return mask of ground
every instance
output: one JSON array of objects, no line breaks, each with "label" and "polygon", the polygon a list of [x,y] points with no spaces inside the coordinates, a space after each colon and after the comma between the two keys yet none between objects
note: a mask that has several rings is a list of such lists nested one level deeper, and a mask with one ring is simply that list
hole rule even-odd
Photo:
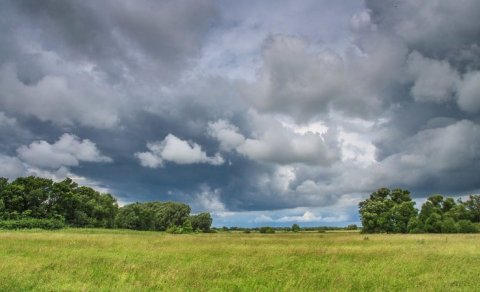
[{"label": "ground", "polygon": [[58,231],[0,231],[0,291],[24,290],[47,291],[58,290],[109,291],[175,290],[260,291],[377,290],[444,290],[480,290],[480,258],[479,235],[364,235],[356,232],[251,234],[231,233],[176,235],[154,232],[89,229],[66,229]]}]

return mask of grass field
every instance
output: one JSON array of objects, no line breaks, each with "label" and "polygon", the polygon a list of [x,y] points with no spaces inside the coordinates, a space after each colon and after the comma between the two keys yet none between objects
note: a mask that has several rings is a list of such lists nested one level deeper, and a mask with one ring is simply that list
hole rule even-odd
[{"label": "grass field", "polygon": [[279,233],[270,235],[234,233],[182,235],[171,235],[153,232],[141,232],[118,230],[67,229],[59,231],[0,231],[0,291],[32,290],[39,291],[66,290],[98,291],[189,290],[245,291],[348,290],[436,290],[440,291],[463,290],[480,290],[480,235],[369,235],[367,240],[364,235],[356,233]]}]

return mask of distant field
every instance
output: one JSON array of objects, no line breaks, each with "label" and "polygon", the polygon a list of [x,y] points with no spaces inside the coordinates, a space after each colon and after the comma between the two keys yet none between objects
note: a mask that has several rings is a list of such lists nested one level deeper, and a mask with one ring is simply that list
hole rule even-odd
[{"label": "distant field", "polygon": [[480,235],[369,235],[367,240],[364,235],[356,233],[301,233],[255,234],[231,233],[180,235],[169,235],[161,233],[115,230],[68,229],[59,231],[0,231],[0,291],[32,290],[39,291],[66,290],[103,291],[126,290],[130,291],[149,290],[186,290],[285,291],[304,290],[317,291],[321,289],[336,290],[444,290],[480,290]]}]

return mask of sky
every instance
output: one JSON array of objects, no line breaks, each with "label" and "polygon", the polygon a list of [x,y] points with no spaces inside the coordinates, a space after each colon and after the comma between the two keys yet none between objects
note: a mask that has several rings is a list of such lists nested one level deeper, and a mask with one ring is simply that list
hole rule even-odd
[{"label": "sky", "polygon": [[180,201],[190,205],[194,213],[211,212],[215,226],[288,226],[297,222],[302,226],[342,226],[359,222],[358,203],[379,187],[407,188],[418,203],[434,193],[460,197],[480,190],[480,0],[466,0],[265,1],[201,0],[103,0],[67,1],[5,0],[0,2],[0,176],[14,179],[21,176],[34,175],[60,180],[68,176],[77,182],[114,195],[120,204],[149,201]]}]

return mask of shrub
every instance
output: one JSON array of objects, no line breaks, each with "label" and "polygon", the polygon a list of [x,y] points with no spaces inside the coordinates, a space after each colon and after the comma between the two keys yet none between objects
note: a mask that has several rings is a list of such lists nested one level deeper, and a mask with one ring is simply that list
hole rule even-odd
[{"label": "shrub", "polygon": [[259,232],[263,234],[271,234],[275,233],[275,230],[271,227],[265,226],[267,227],[261,227],[259,228]]},{"label": "shrub", "polygon": [[357,230],[358,228],[359,227],[355,224],[351,224],[349,225],[344,229],[349,230]]},{"label": "shrub", "polygon": [[194,231],[198,231],[207,232],[209,231],[212,223],[212,218],[210,214],[211,213],[202,213],[195,215],[191,215],[190,218],[191,224]]},{"label": "shrub", "polygon": [[193,231],[191,224],[189,220],[186,220],[182,226],[180,226],[172,225],[166,229],[166,232],[172,234],[185,234],[192,233]]},{"label": "shrub", "polygon": [[442,233],[454,233],[458,232],[458,229],[456,225],[454,220],[451,218],[445,218],[442,223],[441,230]]},{"label": "shrub", "polygon": [[478,232],[478,231],[475,224],[468,220],[459,220],[457,224],[458,224],[458,232],[463,233],[473,233]]},{"label": "shrub", "polygon": [[301,229],[299,225],[297,224],[293,224],[291,228],[291,231],[294,232],[299,232]]},{"label": "shrub", "polygon": [[36,228],[50,230],[60,229],[65,227],[65,223],[64,220],[58,219],[46,219],[26,218],[21,219],[13,220],[6,220],[0,221],[0,229],[6,229],[10,230],[21,229],[31,229]]}]

